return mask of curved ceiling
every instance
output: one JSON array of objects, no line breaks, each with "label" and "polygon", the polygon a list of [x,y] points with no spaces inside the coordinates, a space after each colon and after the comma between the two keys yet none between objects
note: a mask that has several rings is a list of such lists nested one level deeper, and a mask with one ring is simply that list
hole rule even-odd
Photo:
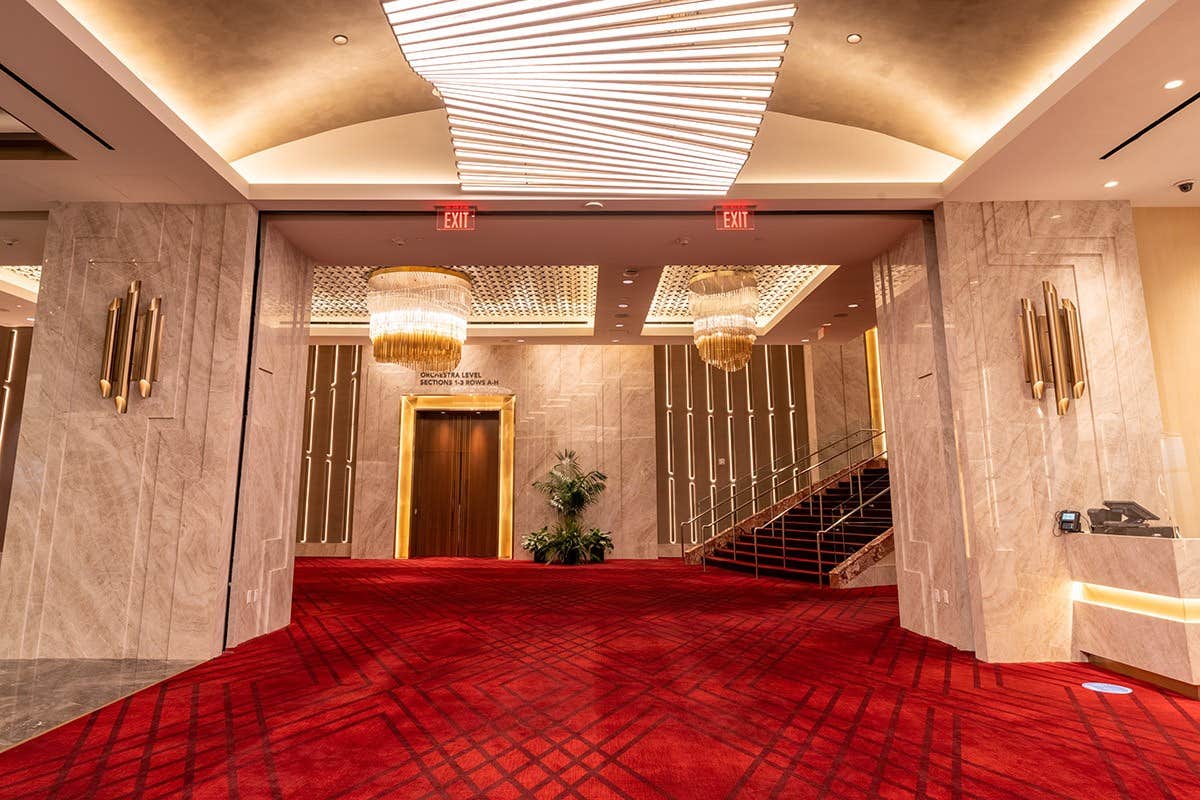
[{"label": "curved ceiling", "polygon": [[[836,2],[802,1],[770,108],[774,111],[873,130],[965,160],[1005,123],[1140,4],[1139,0],[940,0],[853,0]],[[849,33],[860,33],[863,42],[853,46],[845,40]]]},{"label": "curved ceiling", "polygon": [[[1135,0],[1021,0],[957,2],[918,0],[848,0],[836,3],[807,0],[800,7],[771,106],[772,111],[875,131],[964,160],[1021,108],[1140,3]],[[219,0],[61,0],[67,8],[228,161],[338,128],[442,107],[428,85],[413,73],[403,58],[377,0],[245,0],[235,3]],[[330,37],[340,33],[351,37],[346,46],[334,46]],[[845,42],[852,31],[865,37],[857,46]]]},{"label": "curved ceiling", "polygon": [[[293,140],[357,123],[442,107],[427,83],[409,69],[377,0],[187,0],[63,0],[62,4],[217,151],[227,162]],[[339,47],[330,41],[336,33],[348,36],[351,43]]]}]

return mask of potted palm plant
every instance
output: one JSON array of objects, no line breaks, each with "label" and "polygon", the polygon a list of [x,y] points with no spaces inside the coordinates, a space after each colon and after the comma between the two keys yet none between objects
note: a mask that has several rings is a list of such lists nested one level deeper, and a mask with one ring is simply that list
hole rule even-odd
[{"label": "potted palm plant", "polygon": [[606,475],[598,470],[585,471],[580,467],[575,451],[567,450],[556,454],[557,462],[544,479],[534,482],[533,486],[545,495],[558,518],[557,522],[525,536],[521,546],[533,554],[535,562],[546,563],[577,564],[604,561],[605,552],[613,550],[612,535],[593,527],[585,529],[581,520],[584,511],[595,503],[606,488]]}]

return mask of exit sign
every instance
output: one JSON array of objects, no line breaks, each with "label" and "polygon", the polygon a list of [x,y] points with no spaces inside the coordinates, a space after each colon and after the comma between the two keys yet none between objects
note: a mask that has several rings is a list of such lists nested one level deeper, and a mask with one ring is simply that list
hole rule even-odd
[{"label": "exit sign", "polygon": [[755,231],[754,214],[755,207],[751,205],[734,205],[724,204],[714,206],[716,231]]},{"label": "exit sign", "polygon": [[475,231],[476,207],[472,205],[445,205],[447,206],[436,206],[437,216],[436,230],[441,231]]}]

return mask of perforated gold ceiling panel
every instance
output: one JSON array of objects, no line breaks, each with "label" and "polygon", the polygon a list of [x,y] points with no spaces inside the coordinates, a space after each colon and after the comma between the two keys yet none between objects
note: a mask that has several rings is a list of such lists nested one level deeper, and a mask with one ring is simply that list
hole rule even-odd
[{"label": "perforated gold ceiling panel", "polygon": [[0,274],[6,272],[36,283],[40,283],[42,268],[40,265],[6,265],[0,267]]},{"label": "perforated gold ceiling panel", "polygon": [[789,310],[789,306],[814,283],[834,270],[836,266],[824,265],[667,265],[662,272],[646,320],[647,324],[691,324],[688,293],[688,283],[695,273],[719,269],[747,270],[755,272],[760,294],[758,322],[760,328],[765,328],[774,323],[779,315]]},{"label": "perforated gold ceiling panel", "polygon": [[[596,265],[545,266],[529,265],[454,266],[472,277],[472,308],[469,322],[475,324],[502,323],[590,323],[595,315],[598,269]],[[374,267],[348,266],[317,266],[314,272],[312,319],[314,323],[366,323],[368,316],[365,300],[367,277]]]}]

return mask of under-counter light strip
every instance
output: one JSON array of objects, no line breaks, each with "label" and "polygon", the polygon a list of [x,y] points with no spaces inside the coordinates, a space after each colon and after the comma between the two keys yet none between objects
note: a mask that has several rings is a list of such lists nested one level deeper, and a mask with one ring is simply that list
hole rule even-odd
[{"label": "under-counter light strip", "polygon": [[725,194],[742,168],[761,123],[796,11],[795,3],[763,0],[586,0],[567,4],[559,0],[447,0],[427,4],[416,0],[391,0],[382,4],[406,59],[417,73],[434,84],[446,106],[462,189],[471,192],[571,194]]}]

